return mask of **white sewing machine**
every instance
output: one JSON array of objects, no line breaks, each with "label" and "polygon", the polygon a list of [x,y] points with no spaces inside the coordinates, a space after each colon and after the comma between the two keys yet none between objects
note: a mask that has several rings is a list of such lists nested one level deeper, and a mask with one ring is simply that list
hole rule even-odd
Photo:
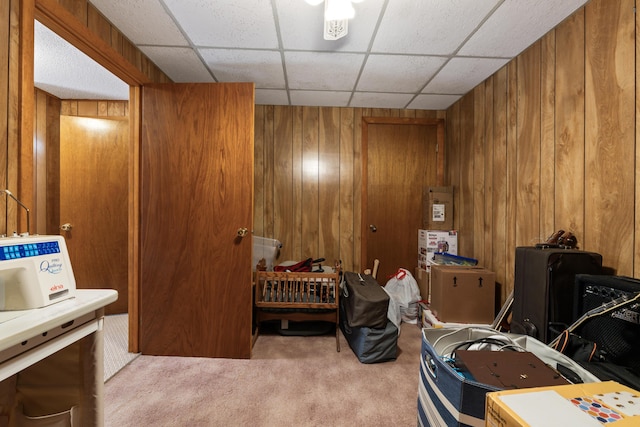
[{"label": "white sewing machine", "polygon": [[7,310],[25,310],[44,307],[59,301],[74,297],[76,293],[76,284],[64,238],[57,235],[21,236],[0,238],[0,311]]}]

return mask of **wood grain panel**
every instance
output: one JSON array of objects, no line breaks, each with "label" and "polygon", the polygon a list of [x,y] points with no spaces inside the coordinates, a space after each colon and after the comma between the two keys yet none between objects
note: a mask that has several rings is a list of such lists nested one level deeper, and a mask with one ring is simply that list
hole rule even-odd
[{"label": "wood grain panel", "polygon": [[[23,86],[23,77],[20,65],[23,57],[28,58],[27,52],[23,52],[23,45],[29,43],[29,38],[23,38],[22,23],[24,19],[23,14],[33,13],[31,8],[25,3],[25,9],[21,7],[22,1],[11,0],[9,8],[8,27],[8,98],[6,114],[7,124],[7,165],[6,174],[2,174],[4,187],[18,191],[19,183],[19,171],[26,167],[25,173],[33,173],[32,164],[22,163],[20,156],[20,145],[22,132],[20,118],[20,101],[25,90]],[[8,203],[6,209],[7,223],[4,230],[10,233],[18,228],[18,208],[15,203]],[[33,120],[33,96],[30,95],[21,100],[27,104],[31,101],[32,105],[25,105],[25,115],[24,120]],[[24,138],[32,139],[32,134],[26,134]]]},{"label": "wood grain panel", "polygon": [[459,236],[458,243],[458,253],[463,256],[467,256],[474,253],[474,244],[472,236],[475,236],[476,230],[474,230],[473,181],[473,156],[474,150],[472,141],[474,137],[474,107],[475,103],[474,98],[474,92],[472,91],[463,97],[461,103],[460,118],[460,139],[458,148],[460,156],[459,172],[458,203],[456,207],[459,213],[457,227],[468,231],[467,236]]},{"label": "wood grain panel", "polygon": [[274,120],[275,140],[273,161],[274,165],[273,184],[274,206],[274,237],[284,244],[280,254],[280,261],[293,260],[299,260],[299,256],[295,251],[295,247],[288,242],[294,241],[297,230],[293,226],[294,222],[294,208],[298,202],[294,200],[293,172],[294,174],[293,156],[294,150],[292,110],[286,107],[276,107],[274,111],[275,115]]},{"label": "wood grain panel", "polygon": [[484,172],[485,180],[483,194],[481,194],[482,200],[481,206],[484,216],[484,224],[482,224],[484,244],[482,248],[483,257],[483,261],[482,265],[491,270],[493,269],[493,245],[496,243],[493,238],[496,224],[494,221],[493,203],[494,183],[493,184],[494,168],[494,112],[493,106],[494,102],[494,77],[489,77],[483,86],[484,94],[484,106],[483,106],[485,129],[483,138],[483,142],[486,152],[484,158]]},{"label": "wood grain panel", "polygon": [[362,246],[362,214],[363,209],[362,202],[363,198],[362,191],[364,179],[363,172],[363,168],[361,160],[363,158],[362,133],[364,109],[357,107],[354,111],[354,132],[353,136],[354,140],[353,148],[354,160],[354,166],[353,201],[354,223],[354,246],[353,250],[354,268],[355,271],[361,271],[368,267],[373,267],[361,264],[362,256],[361,250]]},{"label": "wood grain panel", "polygon": [[[481,118],[485,117],[485,84],[479,84],[474,90],[474,105],[473,110],[474,116],[473,121],[474,125],[471,143],[473,152],[472,175],[473,184],[472,191],[472,205],[474,238],[472,241],[473,250],[466,253],[475,253],[480,265],[487,265],[485,254],[486,247],[485,242],[485,224],[486,224],[484,199],[485,191],[485,132],[486,122]],[[460,252],[462,256],[465,252]]]},{"label": "wood grain panel", "polygon": [[506,142],[507,146],[506,167],[507,182],[506,219],[506,252],[505,256],[506,282],[509,287],[509,291],[513,289],[515,258],[515,249],[518,244],[516,232],[517,214],[517,200],[516,193],[518,190],[516,147],[517,143],[518,105],[517,99],[518,93],[517,88],[518,60],[509,62],[507,69],[507,101],[506,106],[507,134],[507,138]]},{"label": "wood grain panel", "polygon": [[[7,188],[7,171],[9,136],[9,105],[12,100],[9,89],[10,85],[10,77],[9,72],[13,68],[10,64],[10,49],[12,44],[10,36],[10,19],[11,1],[0,3],[0,61],[8,66],[4,67],[0,67],[0,188]],[[8,233],[5,215],[0,215],[0,234],[4,234]],[[5,196],[0,201],[0,208],[4,213],[8,204]]]},{"label": "wood grain panel", "polygon": [[516,196],[516,208],[518,220],[516,224],[516,244],[520,246],[529,246],[540,241],[541,232],[539,228],[540,208],[540,85],[540,44],[539,41],[517,58],[518,70],[517,79],[518,95],[517,147],[516,157],[517,167],[517,183],[519,190]]},{"label": "wood grain panel", "polygon": [[254,149],[254,194],[253,233],[254,236],[267,237],[264,232],[265,228],[265,166],[268,161],[266,157],[264,138],[267,132],[264,128],[265,118],[265,106],[256,106],[255,111],[254,124],[255,128]]},{"label": "wood grain panel", "polygon": [[[556,56],[556,74],[555,105],[556,111],[555,154],[548,163],[562,167],[555,167],[555,228],[572,231],[581,242],[585,235],[584,220],[584,209],[575,208],[582,206],[586,196],[584,159],[585,151],[585,101],[584,97],[585,91],[584,69],[585,65],[584,42],[584,13],[580,11],[565,21],[556,29],[556,49],[564,54]],[[553,230],[546,229],[546,233],[550,235]]]},{"label": "wood grain panel", "polygon": [[35,92],[35,109],[34,132],[34,157],[35,161],[34,174],[34,179],[36,187],[36,195],[35,204],[31,207],[30,212],[36,220],[34,226],[34,232],[42,234],[46,233],[47,219],[46,215],[47,209],[47,142],[48,118],[47,109],[48,97],[46,93],[36,89]]},{"label": "wood grain panel", "polygon": [[274,106],[266,106],[267,112],[264,118],[264,125],[267,132],[264,142],[266,159],[269,159],[265,166],[266,167],[264,176],[265,182],[264,207],[265,215],[269,220],[264,223],[264,233],[265,237],[274,237],[274,223],[273,219],[274,215],[274,183],[276,172],[276,168],[274,167],[275,151],[274,115]]},{"label": "wood grain panel", "polygon": [[254,84],[242,83],[209,84],[151,85],[143,87],[142,123],[141,202],[140,344],[143,354],[249,358],[251,349],[251,240],[236,238],[237,228],[252,226],[254,111]]},{"label": "wood grain panel", "polygon": [[85,116],[98,117],[98,102],[90,100],[87,101],[83,100],[78,100],[78,116]]},{"label": "wood grain panel", "polygon": [[[58,234],[60,223],[60,208],[59,204],[60,192],[60,117],[61,103],[59,99],[48,95],[46,110],[47,119],[46,142],[46,194],[46,225],[44,230],[44,234]],[[39,229],[38,232],[43,233]]]},{"label": "wood grain panel", "polygon": [[597,248],[602,255],[605,264],[615,266],[617,274],[628,275],[633,273],[633,248],[634,202],[630,196],[634,191],[634,164],[623,160],[633,158],[635,154],[634,125],[635,68],[634,57],[634,2],[630,0],[614,2],[600,0],[589,3],[585,10],[586,33],[585,116],[585,186],[589,193],[585,200],[585,247]]},{"label": "wood grain panel", "polygon": [[303,225],[306,212],[303,208],[303,185],[304,181],[303,170],[303,143],[304,137],[303,118],[305,107],[293,107],[292,124],[293,133],[292,156],[292,187],[294,204],[293,207],[293,220],[292,225],[295,230],[294,239],[292,243],[293,255],[291,259],[300,261],[303,257],[303,242],[304,238],[303,233]]},{"label": "wood grain panel", "polygon": [[337,108],[322,107],[319,111],[318,176],[319,180],[318,195],[319,225],[319,242],[318,257],[325,258],[328,265],[333,266],[340,257],[340,222],[339,217],[340,195],[340,112]]},{"label": "wood grain panel", "polygon": [[[634,277],[640,273],[640,215],[636,215],[634,226],[634,254],[632,270]],[[636,73],[640,70],[640,20],[636,12],[635,29],[635,55],[636,61],[635,65]],[[635,92],[635,104],[636,108],[635,115],[636,120],[635,135],[635,142],[640,141],[640,128],[637,124],[640,120],[640,102],[637,101],[640,97],[640,85],[636,81]],[[634,170],[635,180],[635,211],[640,213],[640,174]],[[640,144],[636,143],[636,153],[635,164],[640,166]]]},{"label": "wood grain panel", "polygon": [[556,33],[552,31],[541,39],[541,141],[540,154],[541,158],[540,173],[540,228],[542,237],[547,237],[556,229],[555,224],[555,134],[556,129],[555,112],[555,80],[556,76],[555,69],[556,65],[555,50]]},{"label": "wood grain panel", "polygon": [[507,193],[508,189],[507,126],[507,80],[508,76],[507,67],[503,67],[494,75],[493,94],[493,140],[486,139],[488,143],[492,144],[493,152],[492,162],[493,166],[492,184],[493,188],[491,200],[493,216],[492,217],[494,226],[492,236],[492,258],[493,262],[491,268],[496,274],[496,281],[500,286],[501,298],[504,302],[512,287],[507,278],[507,267],[505,262],[507,251]]},{"label": "wood grain panel", "polygon": [[111,25],[107,19],[103,17],[96,7],[89,3],[87,3],[87,15],[86,22],[89,29],[109,45],[111,42]]},{"label": "wood grain panel", "polygon": [[88,23],[87,22],[87,10],[88,8],[86,0],[57,0],[60,4],[63,7],[75,16],[75,18],[84,24]]},{"label": "wood grain panel", "polygon": [[[106,101],[107,108],[106,112],[108,117],[129,117],[129,107],[128,109],[129,101]],[[99,109],[99,114],[103,110]]]},{"label": "wood grain panel", "polygon": [[[19,55],[20,59],[19,68],[19,98],[15,99],[23,102],[10,105],[17,110],[14,114],[19,124],[20,137],[16,139],[19,160],[15,186],[18,197],[25,206],[34,206],[36,202],[35,185],[35,174],[33,173],[34,161],[33,133],[35,110],[34,66],[33,62],[34,52],[34,6],[32,2],[21,2],[19,17]],[[33,233],[28,228],[26,214],[22,215],[23,209],[19,209],[17,229]],[[13,187],[10,179],[9,186]]]},{"label": "wood grain panel", "polygon": [[461,213],[460,204],[460,170],[461,166],[460,141],[461,136],[460,127],[460,117],[461,101],[453,105],[447,112],[447,131],[446,146],[447,144],[446,156],[447,162],[446,167],[448,184],[454,187],[454,207],[453,211],[454,219],[454,228],[461,230],[460,225],[460,217]]},{"label": "wood grain panel", "polygon": [[354,218],[356,214],[354,210],[354,122],[355,110],[344,108],[339,110],[340,118],[339,141],[340,139],[339,156],[339,208],[338,212],[339,224],[339,258],[342,262],[342,266],[345,271],[354,271],[354,255],[355,229]]},{"label": "wood grain panel", "polygon": [[130,108],[128,116],[130,132],[129,145],[129,157],[128,178],[129,182],[128,203],[128,258],[129,264],[128,279],[129,287],[128,291],[129,305],[128,309],[129,319],[129,352],[140,353],[139,341],[140,337],[139,319],[140,315],[140,251],[139,238],[141,234],[140,213],[140,196],[139,191],[141,187],[140,183],[141,141],[141,87],[130,87],[129,94],[129,102]]},{"label": "wood grain panel", "polygon": [[98,100],[61,100],[61,114],[71,116],[99,117],[120,118],[127,118],[129,113],[128,106],[128,101]]},{"label": "wood grain panel", "polygon": [[311,257],[316,258],[320,257],[319,230],[320,223],[319,190],[320,181],[319,172],[319,107],[303,107],[303,130],[302,159],[302,202],[301,211],[303,212],[302,219],[302,258],[306,258]]}]

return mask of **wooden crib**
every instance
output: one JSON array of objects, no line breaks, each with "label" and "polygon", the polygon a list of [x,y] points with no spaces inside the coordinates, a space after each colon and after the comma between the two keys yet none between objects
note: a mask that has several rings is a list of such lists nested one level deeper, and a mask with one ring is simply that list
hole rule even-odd
[{"label": "wooden crib", "polygon": [[309,272],[284,272],[262,271],[256,272],[255,291],[255,317],[258,328],[262,321],[273,320],[312,321],[325,321],[335,323],[336,335],[336,350],[340,352],[339,331],[339,295],[340,273],[338,269],[331,273]]}]

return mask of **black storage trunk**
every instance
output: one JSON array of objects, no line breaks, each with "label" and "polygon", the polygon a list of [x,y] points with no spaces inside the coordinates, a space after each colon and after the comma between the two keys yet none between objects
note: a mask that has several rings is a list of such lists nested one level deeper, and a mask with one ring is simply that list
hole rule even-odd
[{"label": "black storage trunk", "polygon": [[385,362],[397,359],[397,351],[398,329],[393,322],[388,321],[384,327],[380,328],[373,328],[364,326],[360,327],[353,327],[349,325],[349,317],[345,312],[345,308],[344,299],[340,299],[340,327],[344,336],[353,352],[361,363],[367,364]]},{"label": "black storage trunk", "polygon": [[349,327],[384,328],[387,323],[388,309],[390,297],[374,278],[370,275],[360,274],[353,272],[344,272],[344,286],[340,300],[344,305]]},{"label": "black storage trunk", "polygon": [[531,336],[545,343],[549,343],[576,320],[574,310],[575,275],[580,273],[587,274],[602,274],[602,256],[596,253],[572,249],[526,247],[516,247],[515,263],[514,299],[512,310],[511,332]]}]

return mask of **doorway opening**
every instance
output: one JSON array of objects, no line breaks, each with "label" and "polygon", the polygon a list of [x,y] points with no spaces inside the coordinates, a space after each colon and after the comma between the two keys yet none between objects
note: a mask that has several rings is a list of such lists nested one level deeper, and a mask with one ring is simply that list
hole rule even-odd
[{"label": "doorway opening", "polygon": [[105,308],[105,343],[104,372],[107,379],[132,360],[137,354],[129,352],[128,285],[128,198],[128,161],[130,141],[129,116],[129,86],[39,22],[34,22],[34,85],[36,89],[35,99],[34,148],[36,194],[34,211],[36,215],[35,232],[39,234],[59,234],[65,237],[78,289],[109,288],[118,290],[118,300]]}]

